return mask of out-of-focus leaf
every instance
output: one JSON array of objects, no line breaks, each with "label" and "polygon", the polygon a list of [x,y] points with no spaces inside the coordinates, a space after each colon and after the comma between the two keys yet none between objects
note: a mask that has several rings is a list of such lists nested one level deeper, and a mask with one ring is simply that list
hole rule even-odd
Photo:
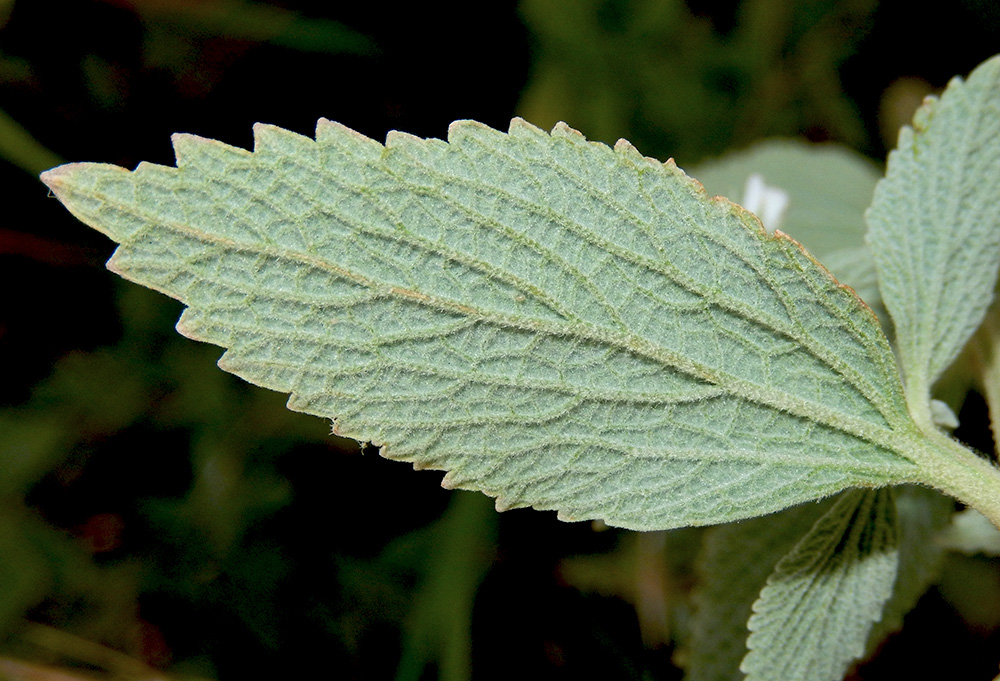
[{"label": "out-of-focus leaf", "polygon": [[[687,681],[743,681],[744,675],[738,668],[746,653],[747,623],[752,611],[751,607],[777,562],[788,553],[833,502],[828,500],[818,504],[803,505],[764,517],[709,529],[699,562],[702,578],[697,592]],[[899,567],[892,595],[884,606],[882,618],[871,628],[867,648],[870,653],[887,635],[901,628],[903,619],[940,573],[944,549],[934,541],[936,534],[948,520],[954,503],[951,499],[926,488],[902,487],[895,493],[899,531]]]},{"label": "out-of-focus leaf", "polygon": [[752,613],[752,606],[778,561],[787,554],[832,504],[831,499],[817,503],[801,505],[772,515],[707,529],[704,546],[698,561],[699,585],[695,593],[695,607],[689,649],[686,681],[743,681],[744,675],[739,666],[746,654],[747,623]]},{"label": "out-of-focus leaf", "polygon": [[760,142],[748,148],[699,165],[692,173],[710,193],[724,196],[741,204],[749,177],[760,174],[766,183],[788,193],[789,204],[779,228],[801,243],[842,282],[852,286],[869,306],[877,311],[880,306],[874,262],[864,240],[867,228],[864,215],[881,174],[869,160],[848,148],[832,144],[818,145],[796,140],[779,139]]},{"label": "out-of-focus leaf", "polygon": [[801,243],[823,263],[826,256],[839,250],[863,247],[866,230],[864,215],[881,174],[869,160],[846,147],[833,144],[815,144],[793,139],[775,139],[757,143],[748,148],[701,164],[691,171],[692,176],[699,180],[710,194],[724,196],[737,203],[741,203],[748,179],[755,174],[760,174],[768,185],[776,186],[788,194],[791,201],[779,229]]},{"label": "out-of-focus leaf", "polygon": [[927,590],[940,576],[945,553],[941,545],[936,541],[937,533],[945,526],[953,512],[954,500],[928,488],[907,486],[895,489],[895,495],[899,530],[898,537],[899,566],[892,595],[886,603],[880,620],[873,625],[867,647],[870,653],[888,635],[902,628],[905,615],[910,612]]},{"label": "out-of-focus leaf", "polygon": [[991,556],[1000,556],[1000,532],[985,516],[973,509],[967,509],[954,515],[951,523],[937,537],[939,544],[946,549],[972,555],[979,553]]},{"label": "out-of-focus leaf", "polygon": [[963,621],[965,626],[974,631],[983,632],[992,632],[1000,628],[1000,580],[997,573],[996,558],[981,555],[969,556],[958,553],[947,553],[945,566],[936,589],[940,595]]},{"label": "out-of-focus leaf", "polygon": [[472,608],[476,591],[493,560],[496,522],[495,513],[487,498],[480,495],[460,492],[454,496],[444,516],[431,528],[432,536],[423,574],[405,625],[400,663],[396,675],[397,681],[419,681],[428,665],[434,665],[441,681],[467,681],[471,676],[471,637]]},{"label": "out-of-focus leaf", "polygon": [[45,554],[44,544],[35,543],[36,537],[30,536],[34,522],[24,518],[24,511],[17,512],[6,504],[0,504],[0,637],[8,634],[20,621],[24,612],[42,599],[50,587],[54,574]]},{"label": "out-of-focus leaf", "polygon": [[0,111],[0,157],[10,162],[34,176],[46,169],[62,162],[58,155],[54,153],[38,142],[27,130],[4,111]]},{"label": "out-of-focus leaf", "polygon": [[261,2],[250,2],[243,0],[199,0],[195,2],[166,2],[162,0],[130,0],[130,4],[143,16],[161,23],[171,23],[187,31],[198,34],[277,44],[301,51],[330,53],[373,54],[378,50],[372,40],[339,22],[327,19],[311,18],[283,8]]},{"label": "out-of-focus leaf", "polygon": [[26,494],[31,486],[67,456],[74,439],[67,431],[63,413],[52,414],[29,409],[11,410],[0,411],[0,461],[4,462],[0,470],[0,503],[3,499],[19,498]]},{"label": "out-of-focus leaf", "polygon": [[[976,373],[975,379],[981,389],[987,404],[995,442],[1000,444],[1000,306],[993,304],[987,312],[980,327],[974,335],[969,344],[969,360],[972,364]],[[998,450],[994,455],[1000,454]]]},{"label": "out-of-focus leaf", "polygon": [[683,165],[766,136],[791,135],[820,130],[855,147],[864,142],[865,133],[852,102],[843,94],[837,66],[851,54],[877,4],[872,0],[847,3],[830,0],[791,4],[782,0],[751,0],[740,3],[732,32],[716,32],[704,18],[694,16],[683,0],[525,0],[519,7],[538,44],[532,76],[517,113],[545,128],[565,119],[590,137],[608,142],[623,136],[651,154],[676,157]]},{"label": "out-of-focus leaf", "polygon": [[649,648],[657,648],[669,645],[675,636],[682,635],[675,626],[675,620],[686,617],[686,593],[682,593],[678,582],[691,572],[703,530],[698,527],[662,532],[623,533],[613,551],[591,555],[570,556],[561,561],[559,572],[561,579],[571,586],[583,592],[593,592],[608,597],[615,597],[631,603],[635,609],[644,645]]},{"label": "out-of-focus leaf", "polygon": [[0,27],[4,26],[10,18],[10,14],[12,10],[16,0],[0,0]]}]

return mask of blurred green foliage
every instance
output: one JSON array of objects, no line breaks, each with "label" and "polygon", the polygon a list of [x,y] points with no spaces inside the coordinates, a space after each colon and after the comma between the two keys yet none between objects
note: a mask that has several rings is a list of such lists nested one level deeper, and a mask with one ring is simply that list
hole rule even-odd
[{"label": "blurred green foliage", "polygon": [[[303,132],[321,114],[380,138],[388,127],[441,136],[450,120],[471,116],[500,127],[515,112],[544,127],[563,119],[595,140],[630,139],[646,154],[690,164],[774,134],[836,141],[880,156],[880,123],[893,131],[912,96],[1000,50],[1000,20],[991,2],[957,2],[946,17],[917,17],[907,3],[852,0],[707,2],[692,0],[531,0],[484,3],[476,12],[457,2],[394,9],[357,3],[160,0],[4,0],[0,5],[0,174],[13,209],[0,229],[0,357],[5,369],[0,410],[0,677],[23,679],[58,673],[80,678],[226,678],[324,673],[338,678],[461,679],[505,676],[677,678],[690,625],[691,592],[701,531],[646,535],[557,523],[550,515],[518,511],[498,517],[482,495],[442,492],[435,474],[413,472],[329,435],[329,423],[284,410],[282,396],[252,388],[213,367],[220,350],[185,340],[171,330],[180,310],[173,301],[115,280],[100,267],[110,247],[49,202],[33,175],[63,158],[134,164],[141,157],[168,164],[167,134],[180,129],[239,143],[249,139],[249,121],[263,119]],[[983,557],[962,557],[954,573],[907,622],[907,647],[950,646],[979,669],[993,662],[998,614],[978,587],[998,583],[996,565]],[[891,642],[863,678],[935,674],[926,659],[910,668]],[[915,85],[884,101],[881,94],[904,74]],[[989,433],[967,432],[966,438],[989,449]]]},{"label": "blurred green foliage", "polygon": [[595,0],[567,3],[556,0],[525,0],[521,12],[536,32],[537,50],[532,79],[520,105],[520,114],[544,128],[566,119],[590,138],[612,143],[623,136],[654,157],[674,157],[683,165],[766,136],[808,134],[815,138],[839,140],[856,148],[864,144],[866,134],[854,103],[844,94],[838,69],[864,37],[877,4],[874,0],[791,2],[784,0],[748,0],[737,5],[732,27],[721,33],[706,16],[698,16],[681,0],[632,0],[621,2]]}]

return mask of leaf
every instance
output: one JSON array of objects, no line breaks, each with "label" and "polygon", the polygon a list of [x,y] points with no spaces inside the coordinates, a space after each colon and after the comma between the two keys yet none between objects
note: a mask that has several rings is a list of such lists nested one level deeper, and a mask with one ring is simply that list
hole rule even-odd
[{"label": "leaf", "polygon": [[[699,561],[699,586],[695,595],[696,610],[693,618],[687,681],[742,681],[745,677],[738,667],[746,654],[747,623],[752,613],[752,606],[777,564],[833,504],[827,500],[820,504],[805,504],[771,515],[709,529]],[[949,498],[924,487],[907,486],[894,489],[898,524],[898,570],[891,596],[884,606],[881,619],[874,624],[868,638],[865,657],[887,636],[902,627],[903,619],[939,575],[945,549],[935,540],[935,534],[948,522],[954,502]]]},{"label": "leaf", "polygon": [[437,677],[444,681],[461,681],[471,678],[471,641],[472,613],[476,592],[493,561],[495,550],[495,517],[482,495],[460,494],[453,499],[444,515],[430,530],[432,534],[424,564],[425,570],[417,587],[401,643],[401,657],[396,674],[396,681],[420,680],[427,667],[437,665]]},{"label": "leaf", "polygon": [[795,3],[755,0],[734,5],[732,30],[717,32],[688,3],[651,0],[611,3],[606,0],[522,0],[518,9],[532,35],[532,73],[517,107],[526,118],[549,125],[568,116],[592,137],[610,140],[624,134],[644,148],[663,150],[686,162],[777,133],[794,134],[801,130],[822,129],[831,137],[859,144],[867,137],[854,105],[844,92],[840,64],[855,53],[857,42],[866,26],[878,4],[875,0],[852,2]]},{"label": "leaf", "polygon": [[883,324],[884,328],[888,328],[888,322],[882,302],[872,252],[865,246],[839,249],[823,257],[823,264],[841,281],[851,286],[858,294],[878,315]]},{"label": "leaf", "polygon": [[[302,51],[335,54],[354,54],[363,55],[377,53],[378,49],[371,39],[336,21],[309,17],[266,3],[241,0],[204,0],[192,3],[172,3],[159,0],[131,0],[130,6],[154,31],[158,26],[178,27],[196,36],[219,36],[235,40],[270,43]],[[176,43],[178,38],[176,30],[172,30],[170,35]]]},{"label": "leaf", "polygon": [[899,567],[892,595],[883,608],[882,617],[873,627],[870,633],[867,649],[870,653],[888,635],[902,628],[904,616],[914,608],[921,597],[940,575],[944,556],[944,549],[936,540],[936,534],[948,523],[954,508],[954,500],[928,488],[915,486],[906,486],[894,489],[897,510]]},{"label": "leaf", "polygon": [[8,114],[0,109],[0,157],[6,160],[33,175],[62,161],[57,155],[45,147],[30,134],[27,130]]},{"label": "leaf", "polygon": [[[987,312],[981,325],[970,342],[970,353],[980,391],[983,395],[987,403],[994,442],[1000,442],[1000,307],[994,303]],[[998,452],[996,445],[994,445],[994,457]]]},{"label": "leaf", "polygon": [[289,408],[336,418],[336,432],[379,445],[384,456],[449,471],[443,484],[497,495],[497,506],[558,509],[563,519],[603,518],[610,524],[641,530],[716,523],[766,513],[854,486],[876,486],[915,479],[920,470],[905,457],[917,449],[892,354],[872,312],[787,236],[768,236],[751,215],[725,200],[711,200],[675,166],[643,157],[625,141],[611,150],[560,124],[549,135],[515,118],[507,135],[470,121],[452,125],[448,143],[391,132],[385,147],[335,123],[320,121],[316,141],[273,127],[257,125],[255,153],[187,135],[174,137],[178,169],[142,163],[134,172],[102,164],[72,164],[47,172],[42,178],[75,215],[123,244],[108,264],[115,272],[187,303],[177,329],[189,337],[228,347],[219,366],[259,385],[290,393]]},{"label": "leaf", "polygon": [[920,419],[929,424],[929,390],[942,371],[952,362],[981,321],[993,295],[1000,258],[1000,215],[996,210],[996,198],[1000,193],[1000,56],[982,63],[965,82],[956,77],[939,100],[929,98],[914,117],[913,128],[905,127],[900,132],[898,148],[889,155],[887,175],[878,185],[868,214],[869,240],[874,255],[882,297],[895,325],[900,362],[913,408],[924,412]]},{"label": "leaf", "polygon": [[851,663],[862,656],[871,627],[881,616],[884,604],[891,595],[898,564],[896,515],[891,489],[876,490],[852,490],[845,492],[790,553],[779,562],[753,607],[754,614],[749,621],[748,653],[741,666],[749,681],[780,679],[784,681],[840,681]]},{"label": "leaf", "polygon": [[878,311],[881,307],[873,258],[865,242],[866,225],[864,216],[880,176],[871,162],[848,148],[830,144],[817,145],[790,139],[771,139],[703,164],[694,169],[694,174],[710,194],[722,195],[738,203],[742,201],[750,177],[756,174],[763,177],[766,183],[779,188],[789,195],[789,207],[779,228],[805,246],[842,282],[851,286],[869,306]]},{"label": "leaf", "polygon": [[[3,558],[0,562],[0,631],[5,637],[20,624],[27,611],[42,601],[49,591],[54,578],[52,566],[47,561],[48,557],[37,541],[38,521],[15,508],[5,508],[0,514],[0,548]],[[4,504],[9,507],[14,505]]]},{"label": "leaf", "polygon": [[864,213],[870,203],[880,174],[869,160],[848,148],[831,144],[813,144],[791,139],[771,139],[756,144],[746,149],[697,166],[692,172],[710,194],[719,194],[739,203],[744,194],[747,181],[754,174],[760,174],[767,184],[778,187],[790,195],[789,207],[780,229],[797,240],[824,262],[828,255],[840,250],[863,247],[866,228]]},{"label": "leaf", "polygon": [[787,554],[831,505],[829,500],[816,504],[805,504],[763,517],[709,528],[698,563],[699,585],[695,593],[695,604],[685,681],[742,681],[745,677],[739,666],[746,654],[747,628],[753,605],[778,561]]}]

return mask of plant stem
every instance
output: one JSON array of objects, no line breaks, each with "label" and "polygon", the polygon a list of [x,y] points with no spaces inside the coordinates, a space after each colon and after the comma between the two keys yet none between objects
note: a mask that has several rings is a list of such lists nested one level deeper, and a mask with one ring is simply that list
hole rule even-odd
[{"label": "plant stem", "polygon": [[1000,469],[990,461],[983,458],[935,428],[924,430],[923,454],[920,463],[925,475],[925,482],[950,495],[986,516],[1000,530]]}]

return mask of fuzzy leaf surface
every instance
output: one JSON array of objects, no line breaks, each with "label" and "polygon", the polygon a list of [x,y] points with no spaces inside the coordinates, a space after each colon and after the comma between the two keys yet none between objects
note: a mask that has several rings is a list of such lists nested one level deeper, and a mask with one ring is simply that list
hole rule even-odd
[{"label": "fuzzy leaf surface", "polygon": [[881,174],[867,158],[847,148],[832,144],[813,144],[791,139],[771,139],[756,144],[745,150],[731,153],[700,165],[691,172],[705,187],[710,194],[723,195],[738,203],[744,195],[747,180],[751,175],[760,174],[767,184],[775,186],[788,193],[790,201],[780,229],[804,245],[825,264],[828,255],[837,251],[863,247],[866,228],[864,214],[871,202],[873,193]]},{"label": "fuzzy leaf surface", "polygon": [[690,639],[687,644],[689,656],[685,681],[742,681],[746,678],[739,666],[747,653],[748,621],[753,613],[752,607],[778,562],[790,552],[815,523],[832,506],[832,499],[813,504],[805,504],[763,517],[708,528],[697,564],[699,579]]},{"label": "fuzzy leaf surface", "polygon": [[871,628],[881,617],[884,605],[891,595],[898,568],[897,526],[895,503],[890,489],[876,490],[852,490],[845,492],[828,512],[821,517],[794,549],[778,563],[753,607],[754,614],[749,621],[748,653],[741,666],[749,681],[780,679],[787,681],[840,681],[851,663],[863,656]]},{"label": "fuzzy leaf surface", "polygon": [[882,314],[874,262],[865,241],[865,212],[870,204],[880,174],[869,160],[848,148],[830,144],[814,144],[788,139],[774,139],[761,142],[745,150],[731,153],[698,166],[693,173],[710,194],[718,194],[740,203],[745,193],[748,179],[755,174],[762,176],[765,181],[787,193],[790,200],[780,229],[800,242],[842,282],[852,287],[868,305]]},{"label": "fuzzy leaf surface", "polygon": [[880,620],[871,628],[866,652],[871,653],[890,634],[902,628],[904,618],[916,605],[925,592],[940,577],[945,551],[943,546],[938,540],[938,534],[947,524],[953,512],[955,501],[930,488],[915,486],[903,486],[894,489],[898,527],[897,539],[899,558],[899,566],[892,595],[885,604]]},{"label": "fuzzy leaf surface", "polygon": [[993,296],[1000,259],[1000,213],[996,209],[996,198],[1000,193],[1000,57],[994,57],[976,68],[966,81],[955,77],[939,100],[930,98],[916,113],[912,126],[901,129],[897,149],[890,154],[886,177],[878,183],[868,217],[869,229],[868,240],[874,255],[883,300],[894,322],[901,366],[910,392],[925,405],[932,384],[952,362],[981,321]]},{"label": "fuzzy leaf surface", "polygon": [[872,312],[788,237],[767,235],[753,216],[726,200],[714,200],[673,165],[642,157],[628,142],[609,149],[560,124],[550,134],[515,119],[507,135],[470,121],[452,124],[447,142],[391,132],[384,146],[336,123],[320,121],[315,140],[270,126],[256,126],[254,153],[188,135],[174,136],[177,168],[142,163],[133,173],[107,164],[73,164],[48,171],[42,178],[75,215],[122,244],[108,266],[125,277],[178,298],[188,306],[177,326],[184,335],[228,348],[219,365],[255,384],[290,393],[289,408],[336,419],[336,432],[380,446],[385,456],[448,472],[444,484],[496,495],[498,507],[556,508],[564,519],[604,518],[608,523],[641,530],[716,523],[770,512],[852,486],[875,486],[915,479],[917,467],[905,458],[916,436],[904,404],[893,356]]}]

